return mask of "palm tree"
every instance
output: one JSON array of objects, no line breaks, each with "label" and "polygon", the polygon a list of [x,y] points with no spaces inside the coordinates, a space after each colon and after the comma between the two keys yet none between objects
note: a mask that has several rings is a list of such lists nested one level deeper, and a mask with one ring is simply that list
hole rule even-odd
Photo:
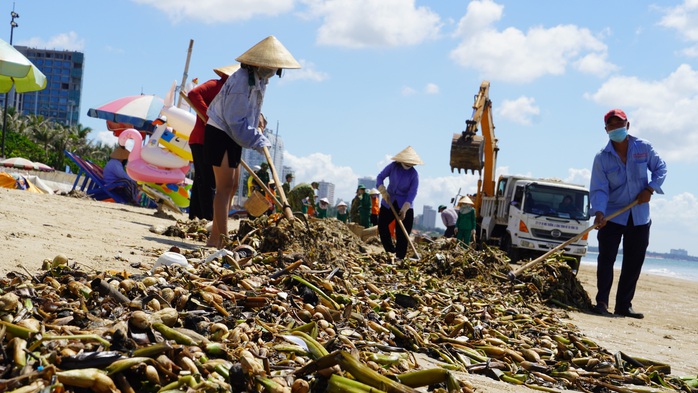
[{"label": "palm tree", "polygon": [[23,116],[23,121],[24,126],[21,132],[31,138],[33,137],[34,131],[36,129],[40,129],[51,126],[51,122],[42,115],[37,115],[29,114],[31,115]]},{"label": "palm tree", "polygon": [[59,132],[59,130],[55,128],[55,123],[41,122],[42,123],[35,124],[32,130],[32,135],[31,139],[36,143],[43,147],[44,156],[43,161],[48,163],[49,153],[49,146],[53,144],[54,140]]}]

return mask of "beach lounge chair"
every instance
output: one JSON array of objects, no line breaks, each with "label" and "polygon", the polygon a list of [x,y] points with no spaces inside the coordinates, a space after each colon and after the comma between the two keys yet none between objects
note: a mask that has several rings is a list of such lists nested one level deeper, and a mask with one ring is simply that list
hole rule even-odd
[{"label": "beach lounge chair", "polygon": [[104,182],[103,173],[103,168],[92,162],[66,150],[65,153],[79,168],[76,179],[74,183],[71,192],[77,188],[96,200],[102,201],[112,199],[114,202],[128,204],[129,202],[126,197],[120,194],[117,190],[119,186],[107,187]]}]

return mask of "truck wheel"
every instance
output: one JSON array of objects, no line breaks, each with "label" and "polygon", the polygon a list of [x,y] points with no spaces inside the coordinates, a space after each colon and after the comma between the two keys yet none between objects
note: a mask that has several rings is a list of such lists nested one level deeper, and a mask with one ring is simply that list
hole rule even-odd
[{"label": "truck wheel", "polygon": [[500,247],[507,255],[511,259],[511,263],[515,263],[519,261],[520,257],[519,256],[519,251],[517,248],[513,247],[510,235],[505,235],[502,240],[502,243]]}]

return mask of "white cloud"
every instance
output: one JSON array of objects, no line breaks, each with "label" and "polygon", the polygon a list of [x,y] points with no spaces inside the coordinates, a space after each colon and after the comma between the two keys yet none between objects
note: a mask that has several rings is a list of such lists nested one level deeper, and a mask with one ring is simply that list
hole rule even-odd
[{"label": "white cloud", "polygon": [[698,46],[692,46],[687,48],[686,48],[679,52],[682,54],[687,57],[693,57],[691,58],[698,57]]},{"label": "white cloud", "polygon": [[[113,131],[95,131],[93,130],[90,134],[90,139],[95,141],[96,143],[100,143],[104,145],[114,145],[118,144],[118,138],[114,136]],[[96,135],[93,138],[92,135]]]},{"label": "white cloud", "polygon": [[401,93],[403,96],[407,96],[414,95],[416,92],[414,88],[408,86],[404,86],[401,90]]},{"label": "white cloud", "polygon": [[329,74],[325,72],[316,70],[316,65],[312,62],[302,59],[298,60],[301,65],[302,69],[296,69],[284,70],[283,76],[280,80],[280,83],[284,83],[285,81],[308,80],[317,82],[321,82],[329,79]]},{"label": "white cloud", "polygon": [[692,69],[690,65],[683,64],[664,79],[656,80],[642,80],[636,77],[621,76],[609,78],[595,93],[587,94],[587,98],[608,108],[619,107],[624,109],[628,115],[631,124],[630,133],[650,140],[665,160],[695,162],[698,158],[695,152],[698,148],[698,134],[695,130],[695,125],[698,121],[698,113],[695,109],[698,105],[698,71]]},{"label": "white cloud", "polygon": [[256,16],[276,16],[293,10],[294,0],[236,0],[234,4],[227,0],[199,0],[195,1],[185,0],[132,0],[136,3],[152,6],[165,14],[172,23],[178,23],[182,21],[192,19],[207,23],[216,23],[248,20]]},{"label": "white cloud", "polygon": [[532,124],[532,118],[538,116],[540,113],[540,108],[535,103],[535,98],[522,96],[514,100],[504,100],[500,106],[500,107],[495,110],[499,118],[500,116],[518,124],[527,125]]},{"label": "white cloud", "polygon": [[[460,195],[471,194],[475,193],[477,185],[477,176],[473,175],[457,174],[453,175],[433,178],[420,178],[420,182],[417,196],[415,200],[415,214],[421,214],[424,205],[428,205],[436,209],[440,204],[451,206],[451,198],[455,198],[460,190]],[[437,218],[439,224],[441,220]]]},{"label": "white cloud", "polygon": [[33,37],[28,40],[21,41],[18,45],[36,48],[41,48],[74,51],[83,51],[85,44],[85,40],[79,37],[77,33],[73,31],[56,35],[46,40],[44,40],[38,37]]},{"label": "white cloud", "polygon": [[310,183],[313,181],[326,181],[335,184],[335,199],[351,200],[355,194],[359,176],[355,173],[350,166],[343,166],[333,163],[331,155],[320,153],[314,153],[304,157],[298,157],[287,151],[284,151],[284,165],[291,167],[294,171],[296,184],[303,183]]},{"label": "white cloud", "polygon": [[590,53],[576,61],[573,65],[581,72],[587,74],[591,74],[601,76],[605,76],[612,72],[618,71],[619,67],[606,61],[607,56],[607,52],[599,53],[594,53]]},{"label": "white cloud", "polygon": [[681,248],[686,249],[693,246],[688,254],[694,255],[698,251],[695,247],[695,239],[698,238],[698,228],[695,224],[698,220],[698,198],[693,194],[685,192],[669,198],[656,194],[651,201],[652,231],[650,242],[657,245],[656,241],[660,241],[662,246],[667,249],[659,249],[651,245],[650,249],[660,252],[669,252],[670,248]]},{"label": "white cloud", "polygon": [[590,183],[591,171],[585,168],[580,169],[572,168],[568,168],[568,175],[563,181],[568,183],[580,185],[587,187]]},{"label": "white cloud", "polygon": [[500,20],[505,6],[497,4],[493,1],[489,0],[483,0],[481,1],[472,1],[468,4],[466,14],[460,20],[455,35],[459,37],[465,37],[480,34],[480,32],[486,29],[491,29],[490,25]]},{"label": "white cloud", "polygon": [[490,0],[483,0],[470,2],[466,15],[460,20],[456,35],[463,40],[449,55],[457,64],[480,71],[484,78],[515,82],[530,82],[545,75],[563,75],[569,67],[574,67],[581,72],[604,76],[617,68],[606,60],[607,46],[587,29],[572,25],[560,25],[549,28],[538,26],[530,28],[526,33],[512,26],[499,31],[492,25],[501,19],[503,7]]},{"label": "white cloud", "polygon": [[425,88],[425,93],[428,94],[438,94],[440,90],[438,85],[433,83],[428,83]]},{"label": "white cloud", "polygon": [[303,0],[308,7],[308,18],[321,17],[323,25],[318,29],[317,44],[353,48],[389,47],[411,45],[415,45],[438,37],[442,24],[439,16],[426,7],[417,7],[414,0]]},{"label": "white cloud", "polygon": [[692,41],[698,41],[698,2],[694,0],[685,0],[682,4],[672,7],[666,8],[664,11],[664,15],[658,25],[677,30],[685,39]]}]

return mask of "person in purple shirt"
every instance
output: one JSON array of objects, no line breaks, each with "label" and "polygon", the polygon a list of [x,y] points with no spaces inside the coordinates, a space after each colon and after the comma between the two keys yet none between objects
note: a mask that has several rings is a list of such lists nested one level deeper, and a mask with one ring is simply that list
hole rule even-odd
[{"label": "person in purple shirt", "polygon": [[122,146],[118,146],[110,155],[110,159],[106,164],[103,170],[103,177],[105,185],[108,189],[122,196],[131,204],[138,206],[140,190],[135,180],[131,179],[124,168],[128,160],[130,152]]},{"label": "person in purple shirt", "polygon": [[[649,142],[628,134],[629,124],[626,114],[621,109],[613,109],[604,116],[605,128],[610,140],[604,149],[596,154],[593,165],[590,184],[591,215],[595,215],[594,226],[598,225],[598,238],[599,252],[597,263],[597,286],[596,305],[593,310],[597,314],[608,316],[609,295],[612,285],[614,273],[613,269],[622,237],[623,245],[623,255],[621,271],[616,294],[614,313],[618,315],[641,319],[644,315],[632,309],[632,302],[648,245],[651,224],[649,202],[655,192],[663,194],[662,186],[667,172],[666,165]],[[639,203],[627,211],[609,220],[604,217],[620,210],[635,200]]]},{"label": "person in purple shirt", "polygon": [[[404,259],[407,251],[408,240],[402,231],[395,230],[396,241],[394,245],[390,232],[389,226],[396,219],[390,208],[391,203],[396,211],[399,211],[399,218],[402,222],[408,234],[411,233],[414,216],[412,205],[417,194],[419,182],[419,176],[414,166],[424,164],[412,147],[410,145],[392,158],[393,162],[386,166],[378,175],[376,181],[377,188],[382,197],[378,220],[378,230],[381,242],[386,252],[394,252],[397,259]],[[387,187],[383,184],[385,179],[390,179]]]}]

